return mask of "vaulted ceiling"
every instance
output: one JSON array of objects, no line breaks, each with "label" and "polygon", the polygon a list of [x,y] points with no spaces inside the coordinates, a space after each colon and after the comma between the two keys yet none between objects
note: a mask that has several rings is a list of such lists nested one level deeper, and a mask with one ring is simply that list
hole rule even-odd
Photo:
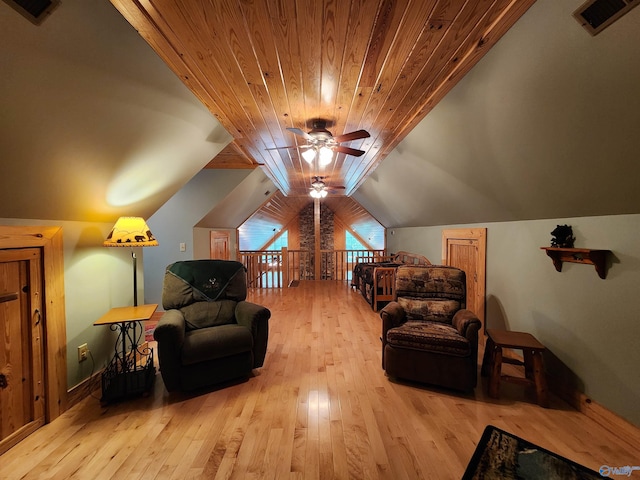
[{"label": "vaulted ceiling", "polygon": [[[526,5],[514,0],[512,10],[487,27],[492,33],[483,37],[467,36],[470,56],[454,56],[457,68],[440,87],[419,82],[424,74],[445,78],[445,71],[419,64],[420,74],[407,68],[418,58],[419,44],[400,55],[398,49],[412,29],[391,27],[410,25],[420,2],[382,2],[368,0],[360,16],[371,19],[366,58],[378,58],[374,68],[381,91],[364,89],[362,74],[348,107],[318,113],[337,124],[329,128],[336,134],[365,127],[373,136],[363,142],[352,142],[368,151],[348,173],[360,168],[365,179],[355,191],[357,174],[341,177],[346,159],[339,157],[332,167],[322,172],[330,184],[352,187],[343,189],[387,228],[483,223],[519,220],[638,213],[640,202],[637,126],[640,122],[640,60],[635,47],[640,41],[640,8],[633,11],[593,38],[571,16],[583,0],[538,0],[497,43],[498,27],[505,20],[515,20]],[[201,202],[180,228],[236,228],[273,194],[278,171],[294,186],[298,173],[257,163],[295,158],[296,150],[265,151],[267,144],[281,146],[299,139],[285,128],[302,127],[316,112],[305,113],[309,103],[288,110],[284,121],[267,96],[257,115],[250,103],[275,80],[269,75],[247,97],[236,96],[235,90],[250,88],[246,83],[235,85],[233,76],[212,78],[229,85],[217,102],[240,107],[216,112],[204,88],[188,90],[202,79],[184,73],[194,51],[222,65],[219,58],[198,49],[178,50],[167,63],[155,53],[163,38],[141,7],[152,9],[149,0],[119,4],[129,17],[140,17],[139,34],[108,0],[65,0],[37,27],[0,1],[0,218],[112,222],[120,215],[165,215],[175,223],[170,201],[178,197]],[[230,46],[225,13],[205,19],[215,33],[209,41]],[[420,85],[431,94],[414,113],[415,128],[390,122],[400,110],[412,110],[422,92]],[[175,3],[154,0],[153,7],[163,11],[179,4],[183,16],[192,13],[193,4],[221,5],[220,1]],[[294,21],[298,35],[287,39],[301,51],[311,45],[312,32],[301,34],[301,15]],[[460,6],[482,8],[488,2],[427,2],[421,6],[448,7],[447,15]],[[268,118],[278,117],[279,144],[270,134],[253,135],[266,127]],[[391,8],[386,33],[373,39],[385,5]],[[391,145],[376,149],[390,129],[402,140],[390,153]],[[279,66],[288,62],[277,56],[280,91],[295,98]],[[248,59],[256,63],[259,53],[246,30],[237,45],[253,45]],[[445,55],[446,38],[457,38],[453,23],[444,35],[435,56]],[[261,18],[268,35],[281,20],[280,14]],[[295,64],[300,69],[298,97],[313,78],[304,76],[300,57]],[[242,14],[257,4],[248,0],[226,6]],[[391,90],[406,81],[399,103],[389,105]],[[392,64],[401,65],[404,73],[388,82]],[[295,202],[297,190],[308,199],[306,186],[287,194],[286,201]],[[324,69],[322,42],[313,68]],[[365,20],[350,15],[344,32]],[[325,2],[322,12],[334,12],[345,7]],[[341,68],[353,48],[345,43]],[[451,56],[441,58],[443,68],[452,64]],[[466,62],[484,55],[472,69]],[[353,0],[346,3],[352,11],[361,4]],[[378,118],[384,118],[386,127],[375,126]],[[240,70],[234,60],[227,68]],[[236,127],[231,113],[239,114]]]},{"label": "vaulted ceiling", "polygon": [[[307,195],[313,175],[327,176],[329,185],[344,186],[344,195],[352,194],[406,135],[505,33],[535,0],[401,0],[318,1],[314,0],[219,0],[212,2],[195,2],[190,0],[150,1],[111,0],[113,4],[220,122],[233,137],[233,143],[212,160],[208,167],[241,168],[262,165],[272,181],[286,196]],[[310,131],[314,119],[324,119],[334,136],[364,128],[371,136],[344,145],[366,151],[361,157],[339,153],[327,168],[304,162],[296,148],[267,149],[305,144],[305,138],[291,134],[287,127]]]}]

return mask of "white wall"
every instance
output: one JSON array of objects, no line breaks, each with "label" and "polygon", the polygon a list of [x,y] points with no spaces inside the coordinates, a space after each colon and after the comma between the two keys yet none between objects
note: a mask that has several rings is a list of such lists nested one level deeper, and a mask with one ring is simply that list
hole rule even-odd
[{"label": "white wall", "polygon": [[[638,371],[640,364],[640,315],[635,301],[640,291],[640,215],[621,215],[447,226],[399,228],[388,231],[388,247],[390,251],[405,250],[425,255],[434,263],[441,262],[441,233],[443,228],[469,228],[473,226],[487,227],[487,327],[532,332],[549,350],[551,355],[546,357],[546,369],[586,394],[599,403],[635,424],[640,426],[640,375]],[[566,263],[559,274],[541,247],[550,245],[551,232],[559,223],[572,225],[577,247],[612,250],[607,279],[599,279],[594,266]]]}]

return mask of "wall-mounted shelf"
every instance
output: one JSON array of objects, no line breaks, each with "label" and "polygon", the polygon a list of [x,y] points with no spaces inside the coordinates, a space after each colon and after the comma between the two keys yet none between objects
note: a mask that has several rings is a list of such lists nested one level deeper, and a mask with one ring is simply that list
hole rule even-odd
[{"label": "wall-mounted shelf", "polygon": [[601,279],[606,279],[606,258],[610,250],[602,250],[578,248],[542,247],[541,247],[552,260],[557,271],[561,272],[563,262],[567,262],[594,265],[597,273]]}]

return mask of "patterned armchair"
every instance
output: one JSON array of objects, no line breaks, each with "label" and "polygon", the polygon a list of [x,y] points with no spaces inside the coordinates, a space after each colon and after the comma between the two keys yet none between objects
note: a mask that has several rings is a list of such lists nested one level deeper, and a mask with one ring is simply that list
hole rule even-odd
[{"label": "patterned armchair", "polygon": [[474,313],[466,309],[466,279],[464,271],[453,267],[431,266],[400,266],[396,273],[396,301],[389,303],[380,313],[383,325],[382,338],[383,349],[382,365],[388,376],[440,386],[463,391],[471,391],[476,387],[477,380],[478,334],[481,323]]}]

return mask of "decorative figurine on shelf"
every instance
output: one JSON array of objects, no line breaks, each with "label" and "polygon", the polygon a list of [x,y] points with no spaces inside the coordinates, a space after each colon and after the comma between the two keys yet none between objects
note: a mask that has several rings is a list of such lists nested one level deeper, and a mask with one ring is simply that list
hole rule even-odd
[{"label": "decorative figurine on shelf", "polygon": [[573,237],[572,227],[568,225],[558,225],[551,233],[552,237],[551,244],[552,247],[569,248],[573,248],[575,239],[574,235]]}]

